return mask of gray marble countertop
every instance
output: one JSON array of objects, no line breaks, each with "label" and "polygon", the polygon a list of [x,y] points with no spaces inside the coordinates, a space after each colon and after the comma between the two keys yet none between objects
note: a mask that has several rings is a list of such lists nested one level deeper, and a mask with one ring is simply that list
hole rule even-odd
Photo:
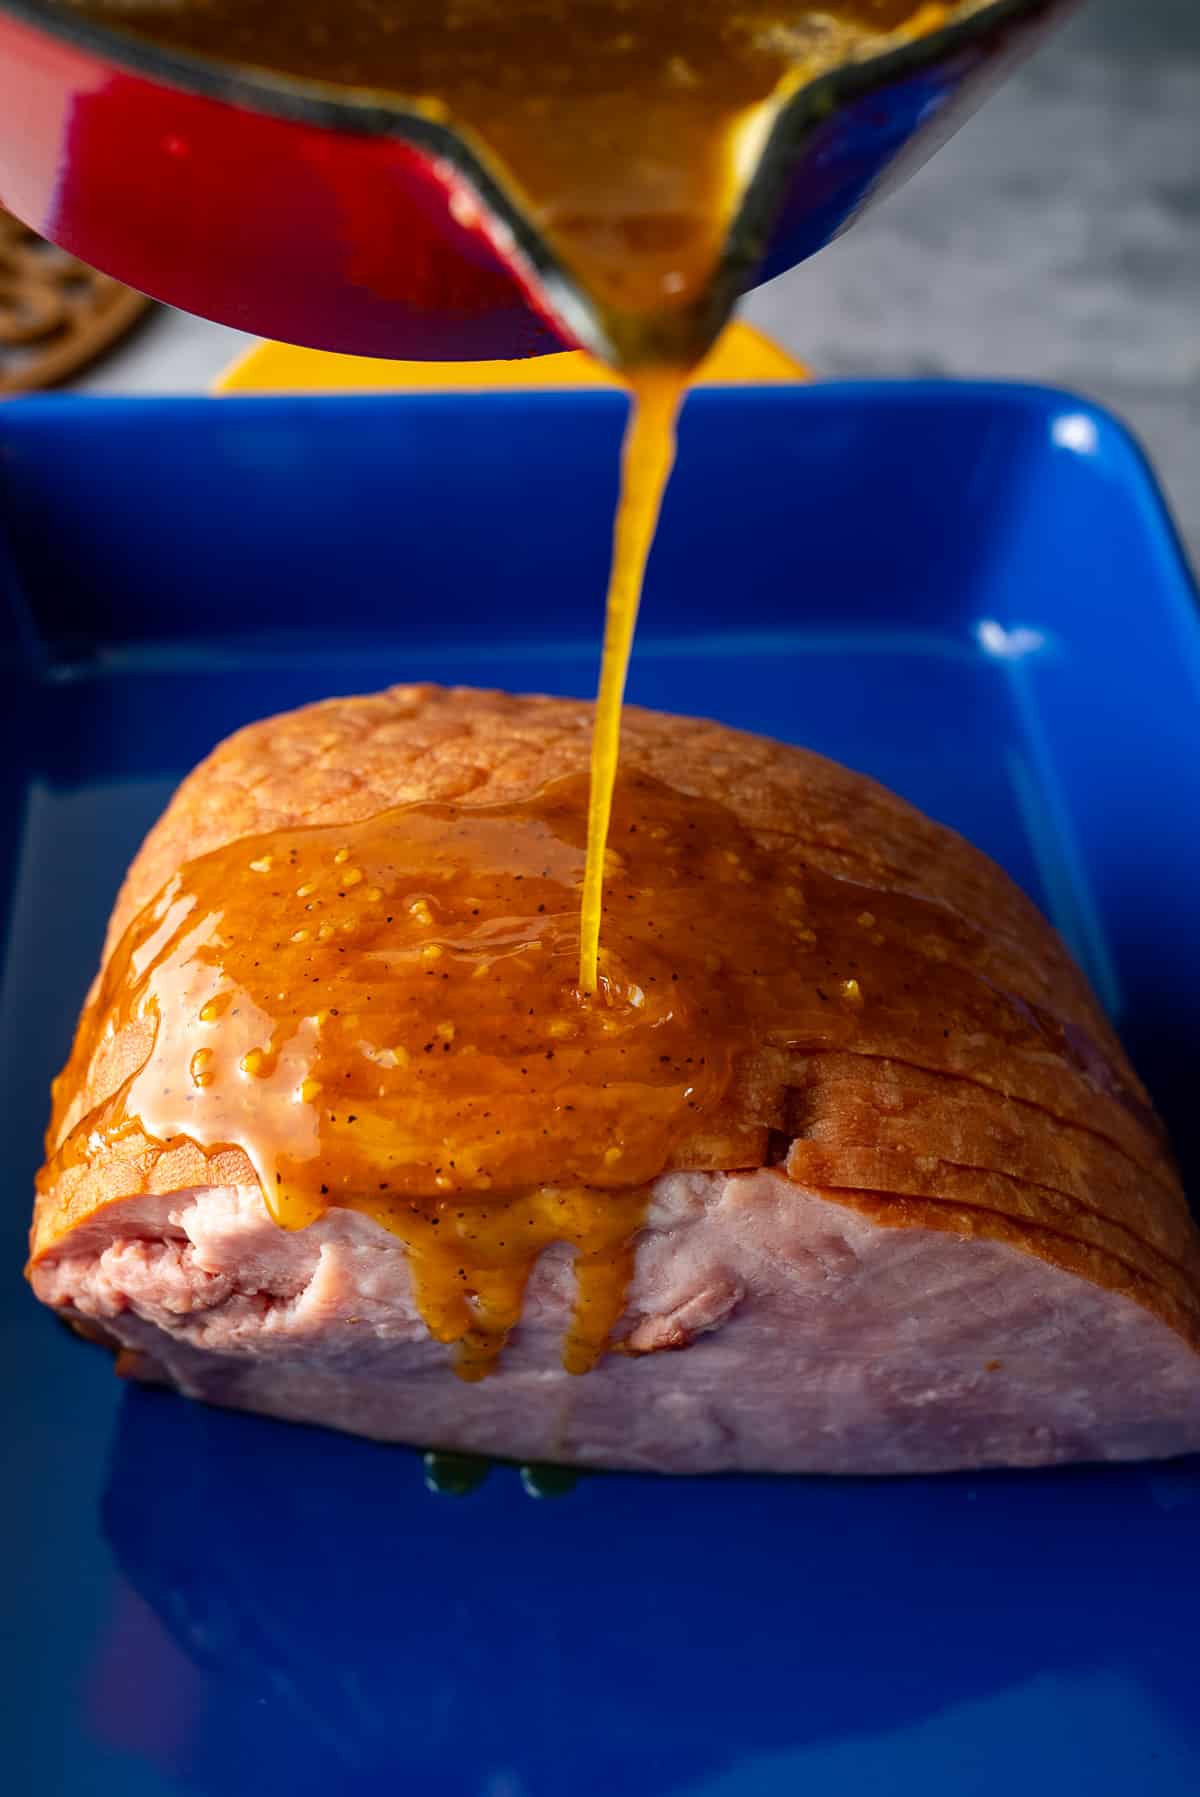
[{"label": "gray marble countertop", "polygon": [[[1135,428],[1157,465],[1194,558],[1200,566],[1200,0],[1088,0],[1078,17],[995,97],[907,186],[817,258],[749,298],[745,314],[823,373],[834,375],[985,375],[1052,383],[1082,391],[1111,407]],[[203,390],[249,339],[219,326],[164,311],[79,385],[92,392],[176,392]]]}]

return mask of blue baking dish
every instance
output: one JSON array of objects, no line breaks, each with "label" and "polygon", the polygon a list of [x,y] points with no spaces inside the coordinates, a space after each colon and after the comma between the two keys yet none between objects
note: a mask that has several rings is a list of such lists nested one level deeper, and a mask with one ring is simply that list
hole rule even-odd
[{"label": "blue baking dish", "polygon": [[[123,1389],[104,1355],[71,1339],[26,1295],[19,1264],[49,1080],[62,1061],[121,870],[175,781],[218,737],[250,718],[315,697],[419,678],[583,694],[592,690],[622,408],[615,394],[12,404],[0,411],[0,594],[4,599],[0,779],[6,957],[0,1071],[11,1172],[0,1283],[5,1409],[0,1769],[15,1795],[386,1797],[793,1797],[794,1793],[996,1797],[1084,1789],[1093,1797],[1191,1797],[1200,1786],[1200,1463],[890,1482],[592,1477],[559,1502],[532,1501],[511,1468],[462,1501],[427,1493],[418,1455]],[[689,402],[632,674],[631,697],[807,743],[881,778],[996,856],[1050,913],[1091,975],[1165,1112],[1196,1190],[1200,1129],[1192,1088],[1200,1047],[1200,640],[1194,592],[1150,472],[1121,427],[1078,398],[1016,387],[911,385],[700,393]]]}]

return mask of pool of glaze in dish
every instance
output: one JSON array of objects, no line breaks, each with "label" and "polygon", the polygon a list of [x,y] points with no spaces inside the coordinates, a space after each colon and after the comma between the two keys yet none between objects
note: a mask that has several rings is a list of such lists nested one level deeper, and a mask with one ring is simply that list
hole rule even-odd
[{"label": "pool of glaze in dish", "polygon": [[[151,1755],[177,1791],[259,1797],[267,1764],[276,1787],[299,1797],[435,1790],[445,1797],[763,1792],[842,1789],[1006,1797],[1017,1760],[1028,1765],[1036,1792],[1080,1753],[1093,1766],[1109,1696],[1121,1690],[1120,1739],[1113,1727],[1112,1782],[1088,1785],[1106,1795],[1135,1788],[1184,1797],[1200,1758],[1194,1665],[1194,1599],[1177,1573],[1200,1552],[1200,1464],[887,1482],[750,1479],[667,1481],[612,1475],[589,1476],[566,1503],[531,1504],[513,1468],[501,1468],[464,1504],[429,1495],[415,1453],[217,1412],[137,1389],[124,1398],[104,1502],[104,1528],[122,1575],[157,1620],[97,1650],[110,1698],[108,1736],[142,1736],[148,1673],[178,1725]],[[969,1765],[956,1715],[971,1717]],[[1157,1769],[1149,1785],[1134,1780],[1151,1753]],[[1110,1553],[1114,1538],[1138,1544],[1126,1557]]]},{"label": "pool of glaze in dish", "polygon": [[[479,1489],[493,1470],[512,1463],[496,1462],[480,1456],[431,1450],[422,1455],[426,1489],[436,1496],[465,1497]],[[528,1497],[539,1500],[565,1497],[574,1491],[581,1475],[573,1468],[538,1462],[525,1462],[517,1465],[523,1489]]]}]

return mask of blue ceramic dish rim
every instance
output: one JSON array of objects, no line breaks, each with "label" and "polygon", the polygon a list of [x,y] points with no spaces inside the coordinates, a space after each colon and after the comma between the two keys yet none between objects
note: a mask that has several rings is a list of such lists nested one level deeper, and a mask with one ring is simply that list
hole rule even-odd
[{"label": "blue ceramic dish rim", "polygon": [[[1123,483],[1135,497],[1141,526],[1159,575],[1174,598],[1188,600],[1200,655],[1200,568],[1192,567],[1183,537],[1150,452],[1135,430],[1112,409],[1073,389],[1046,383],[982,379],[913,379],[898,377],[819,380],[805,383],[737,384],[695,387],[689,392],[686,407],[720,408],[727,403],[767,408],[841,399],[884,405],[932,399],[943,405],[987,405],[1086,418],[1124,458]],[[231,413],[270,406],[284,413],[324,410],[466,410],[476,403],[491,408],[571,410],[592,407],[610,409],[629,403],[621,392],[605,388],[481,388],[475,389],[358,392],[122,395],[44,393],[15,396],[0,411],[0,450],[4,443],[7,419],[61,417],[69,424],[73,418],[158,412],[163,417],[213,405]],[[0,470],[0,523],[3,517],[3,484]]]}]

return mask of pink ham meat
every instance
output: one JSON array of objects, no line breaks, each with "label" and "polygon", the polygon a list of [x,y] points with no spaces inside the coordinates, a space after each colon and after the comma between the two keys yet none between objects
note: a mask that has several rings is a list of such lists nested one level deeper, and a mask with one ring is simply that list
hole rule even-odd
[{"label": "pink ham meat", "polygon": [[543,1256],[518,1330],[499,1368],[481,1386],[464,1385],[446,1371],[446,1350],[429,1339],[412,1300],[403,1248],[372,1220],[344,1210],[295,1235],[272,1224],[256,1188],[218,1188],[130,1202],[118,1220],[103,1212],[33,1273],[37,1295],[69,1316],[87,1320],[127,1350],[124,1370],[168,1383],[196,1398],[388,1439],[512,1457],[669,1472],[752,1470],[885,1473],[1169,1455],[1200,1449],[1200,1362],[1185,1339],[1140,1304],[1006,1244],[917,1227],[892,1228],[768,1169],[748,1174],[670,1174],[657,1183],[623,1331],[626,1348],[580,1379],[561,1371],[561,1343],[573,1293],[567,1256]]}]

